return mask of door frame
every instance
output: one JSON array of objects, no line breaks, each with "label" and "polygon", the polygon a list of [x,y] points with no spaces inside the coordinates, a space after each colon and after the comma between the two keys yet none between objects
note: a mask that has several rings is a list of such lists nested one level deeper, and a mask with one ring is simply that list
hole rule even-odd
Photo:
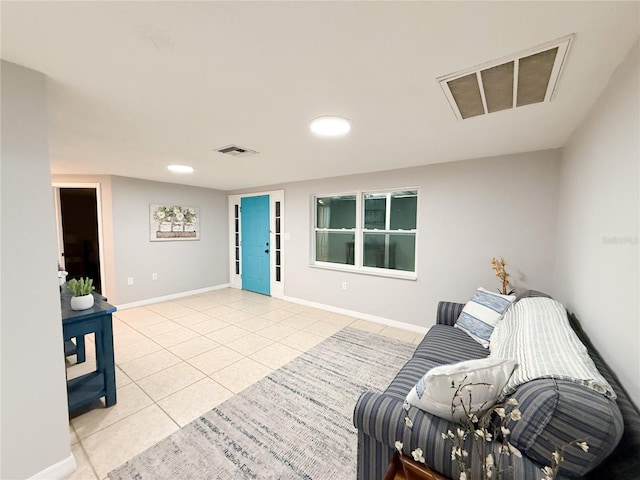
[{"label": "door frame", "polygon": [[[274,190],[276,191],[255,192],[243,194],[228,195],[229,221],[229,263],[230,287],[235,288],[242,289],[242,264],[240,261],[240,273],[236,274],[235,215],[235,206],[240,207],[240,202],[243,197],[251,197],[269,195],[269,241],[271,253],[270,256],[270,291],[272,297],[280,298],[284,297],[284,284],[285,279],[284,272],[284,226],[285,222],[284,215],[284,190]],[[277,279],[276,270],[276,216],[276,202],[280,203],[280,263],[280,280]],[[240,260],[242,257],[242,250],[241,230],[239,250]],[[239,224],[241,225],[239,216]]]},{"label": "door frame", "polygon": [[98,250],[100,266],[101,296],[107,297],[107,286],[105,277],[104,244],[102,216],[101,188],[100,183],[80,183],[58,182],[52,182],[55,210],[58,250],[58,260],[62,266],[64,259],[60,256],[64,249],[62,221],[60,198],[59,192],[60,188],[72,188],[95,189],[96,193],[96,200],[98,235]]}]

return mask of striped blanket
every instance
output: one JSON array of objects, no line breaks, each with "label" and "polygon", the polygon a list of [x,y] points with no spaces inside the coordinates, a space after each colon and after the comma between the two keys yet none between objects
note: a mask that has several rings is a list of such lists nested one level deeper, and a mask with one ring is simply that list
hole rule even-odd
[{"label": "striped blanket", "polygon": [[558,302],[550,298],[536,297],[522,299],[510,307],[502,320],[494,329],[490,342],[490,358],[515,359],[519,365],[515,370],[505,388],[505,393],[510,394],[520,385],[539,378],[552,378],[572,381],[581,384],[615,400],[616,395],[611,386],[598,371],[588,354],[587,350],[570,327],[565,308]]}]

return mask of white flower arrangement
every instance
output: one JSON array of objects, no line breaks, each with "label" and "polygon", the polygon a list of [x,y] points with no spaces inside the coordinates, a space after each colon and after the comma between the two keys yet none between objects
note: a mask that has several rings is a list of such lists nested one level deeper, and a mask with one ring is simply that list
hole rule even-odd
[{"label": "white flower arrangement", "polygon": [[166,222],[171,223],[175,220],[175,216],[174,209],[177,207],[162,206],[158,206],[154,211],[153,218],[159,222]]},{"label": "white flower arrangement", "polygon": [[[472,478],[471,468],[468,464],[469,453],[465,448],[465,441],[469,438],[482,459],[481,480],[514,480],[513,468],[509,459],[513,456],[521,458],[522,454],[509,440],[511,432],[506,422],[519,420],[523,417],[515,398],[504,399],[487,410],[483,404],[477,409],[472,409],[471,387],[489,384],[475,383],[466,383],[466,377],[457,387],[452,381],[452,386],[455,390],[452,400],[452,415],[459,406],[464,410],[463,419],[456,425],[455,432],[449,430],[441,435],[442,439],[451,443],[451,460],[456,463],[459,471],[458,480],[467,480]],[[565,450],[574,444],[587,453],[589,446],[585,440],[581,439],[567,443],[553,451],[551,457],[551,465],[541,469],[545,480],[556,480]],[[415,462],[426,464],[424,453],[420,447],[410,452]],[[407,428],[413,429],[413,421],[409,416],[410,404],[405,401],[403,407],[406,412],[404,423]],[[404,444],[396,440],[394,448],[402,455]],[[500,447],[494,451],[491,444],[500,443]],[[497,450],[497,458],[493,455]]]},{"label": "white flower arrangement", "polygon": [[186,208],[182,210],[183,218],[184,223],[191,224],[189,223],[194,223],[194,222],[196,218],[196,213],[195,209],[191,208]]},{"label": "white flower arrangement", "polygon": [[195,209],[177,206],[158,206],[153,213],[153,217],[157,222],[180,223],[190,224],[195,222],[197,214]]}]

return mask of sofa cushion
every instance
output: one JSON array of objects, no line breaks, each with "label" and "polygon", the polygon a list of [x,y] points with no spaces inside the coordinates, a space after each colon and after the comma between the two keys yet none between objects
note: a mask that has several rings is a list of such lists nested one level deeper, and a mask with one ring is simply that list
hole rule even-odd
[{"label": "sofa cushion", "polygon": [[433,325],[415,350],[414,357],[427,359],[442,364],[452,363],[479,358],[486,358],[489,352],[461,330],[445,325]]},{"label": "sofa cushion", "polygon": [[397,399],[404,401],[408,393],[416,383],[425,373],[439,364],[431,360],[416,357],[412,357],[402,368],[387,388],[384,393]]},{"label": "sofa cushion", "polygon": [[456,323],[455,327],[463,330],[476,341],[486,348],[489,348],[489,340],[495,326],[502,318],[504,314],[514,301],[516,297],[512,295],[503,295],[491,292],[482,288],[478,288],[470,300],[465,305]]},{"label": "sofa cushion", "polygon": [[467,415],[475,414],[479,415],[490,408],[496,403],[507,381],[516,365],[516,361],[499,359],[481,358],[436,367],[428,371],[409,392],[406,399],[409,404],[439,417],[458,422],[467,420]]}]

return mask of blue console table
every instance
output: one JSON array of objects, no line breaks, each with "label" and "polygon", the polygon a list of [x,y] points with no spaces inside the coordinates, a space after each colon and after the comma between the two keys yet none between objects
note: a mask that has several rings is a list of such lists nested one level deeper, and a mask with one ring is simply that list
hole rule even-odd
[{"label": "blue console table", "polygon": [[106,407],[113,406],[116,402],[115,369],[114,360],[112,320],[112,313],[116,311],[115,307],[106,302],[104,298],[98,294],[93,293],[95,301],[92,308],[79,311],[72,310],[70,306],[71,293],[67,291],[61,294],[61,304],[63,331],[63,338],[66,345],[75,337],[78,349],[81,350],[84,358],[84,336],[94,332],[96,359],[96,370],[73,379],[67,381],[68,404],[69,412],[73,412],[104,396]]}]

